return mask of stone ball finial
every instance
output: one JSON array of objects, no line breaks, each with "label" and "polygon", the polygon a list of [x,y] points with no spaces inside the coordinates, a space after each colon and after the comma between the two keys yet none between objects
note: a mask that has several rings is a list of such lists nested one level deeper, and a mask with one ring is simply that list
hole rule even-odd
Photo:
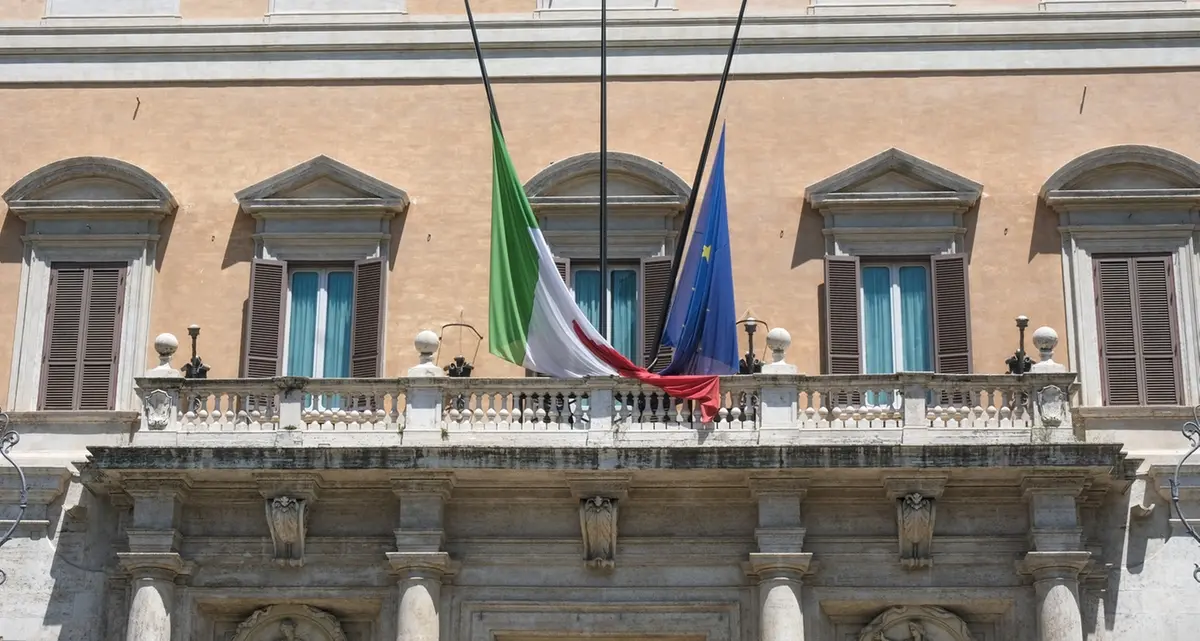
[{"label": "stone ball finial", "polygon": [[1059,340],[1057,332],[1052,327],[1044,326],[1035,330],[1032,337],[1033,344],[1043,355],[1053,352]]},{"label": "stone ball finial", "polygon": [[175,353],[179,345],[178,340],[173,334],[167,333],[162,333],[155,338],[154,345],[156,351],[161,358],[168,359]]},{"label": "stone ball finial", "polygon": [[781,327],[772,328],[767,334],[766,339],[767,346],[772,352],[772,358],[773,362],[782,362],[784,354],[790,345],[792,340],[789,332]]},{"label": "stone ball finial", "polygon": [[440,340],[437,334],[430,330],[424,330],[418,333],[414,341],[414,345],[421,357],[421,362],[426,363],[431,362],[432,356],[437,350],[440,344]]}]

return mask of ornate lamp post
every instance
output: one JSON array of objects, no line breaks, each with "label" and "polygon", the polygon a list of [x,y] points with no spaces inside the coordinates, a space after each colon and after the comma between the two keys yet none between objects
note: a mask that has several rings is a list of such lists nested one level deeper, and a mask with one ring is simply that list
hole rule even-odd
[{"label": "ornate lamp post", "polygon": [[197,354],[197,341],[200,331],[200,326],[194,324],[188,327],[188,333],[191,339],[191,346],[192,356],[189,362],[184,365],[183,370],[185,378],[194,379],[206,379],[210,367],[204,364],[201,358]]},{"label": "ornate lamp post", "polygon": [[1012,357],[1006,359],[1006,363],[1009,373],[1015,375],[1019,376],[1029,372],[1032,366],[1032,360],[1027,354],[1025,348],[1025,331],[1029,324],[1029,319],[1022,315],[1015,319],[1019,334],[1019,343],[1018,348]]},{"label": "ornate lamp post", "polygon": [[735,324],[743,326],[748,338],[748,351],[744,357],[739,362],[739,374],[745,375],[761,373],[763,363],[755,356],[754,341],[754,336],[761,321],[751,316]]},{"label": "ornate lamp post", "polygon": [[[1192,447],[1177,465],[1174,475],[1170,480],[1171,500],[1176,514],[1191,537],[1200,544],[1200,535],[1191,525],[1182,513],[1180,506],[1180,489],[1179,476],[1186,461],[1200,449],[1200,406],[1194,409],[1194,419],[1185,423],[1182,430],[1184,437],[1188,439]],[[1200,564],[1196,564],[1193,574],[1195,580],[1200,583]]]},{"label": "ornate lamp post", "polygon": [[[8,429],[9,423],[9,418],[7,413],[0,411],[0,455],[15,468],[18,474],[20,483],[18,513],[13,523],[0,540],[0,547],[10,540],[21,522],[28,505],[28,485],[23,470],[9,455],[10,450],[19,442],[21,436],[14,430]],[[7,577],[3,570],[0,570],[0,584],[4,583]]]}]

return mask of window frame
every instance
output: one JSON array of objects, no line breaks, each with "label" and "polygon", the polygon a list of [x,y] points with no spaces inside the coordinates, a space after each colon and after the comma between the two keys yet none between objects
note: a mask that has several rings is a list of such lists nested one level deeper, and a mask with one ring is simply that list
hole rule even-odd
[{"label": "window frame", "polygon": [[862,367],[866,370],[867,352],[866,304],[865,287],[862,277],[862,271],[869,268],[889,267],[891,306],[893,372],[922,371],[896,367],[895,363],[904,363],[903,343],[901,337],[903,333],[903,323],[901,301],[899,294],[899,273],[901,267],[921,267],[925,274],[927,297],[928,324],[926,328],[928,337],[928,359],[931,364],[936,362],[936,346],[934,340],[934,325],[933,277],[930,257],[926,257],[923,261],[914,257],[900,258],[893,260],[884,258],[862,257],[860,262],[859,291],[860,349],[862,353]]},{"label": "window frame", "polygon": [[[614,271],[634,271],[637,283],[635,304],[639,312],[635,315],[636,323],[634,334],[636,344],[635,353],[639,355],[643,352],[644,348],[642,337],[644,319],[642,317],[641,310],[644,297],[644,284],[640,261],[617,259],[608,262],[608,279],[602,280],[602,294],[605,298],[608,311],[606,318],[608,325],[607,331],[603,332],[605,336],[612,337],[612,317],[611,276]],[[575,294],[575,278],[578,271],[599,271],[599,259],[584,259],[571,259],[569,286],[573,299]],[[640,358],[634,357],[632,361],[637,362]]]},{"label": "window frame", "polygon": [[[347,273],[354,279],[354,264],[341,261],[335,261],[327,263],[306,263],[288,264],[283,330],[283,350],[281,356],[281,371],[288,375],[291,339],[292,305],[293,301],[292,278],[298,272],[314,272],[318,274],[317,304],[314,341],[313,378],[323,378],[325,337],[327,328],[328,300],[328,278],[331,273]],[[351,353],[347,352],[346,370],[350,371]],[[354,313],[351,309],[350,322],[353,336]]]}]

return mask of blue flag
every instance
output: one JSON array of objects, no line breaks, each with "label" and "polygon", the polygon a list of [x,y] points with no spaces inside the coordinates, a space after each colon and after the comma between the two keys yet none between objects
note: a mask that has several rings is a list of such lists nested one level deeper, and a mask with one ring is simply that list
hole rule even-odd
[{"label": "blue flag", "polygon": [[725,148],[724,125],[705,195],[682,267],[662,339],[663,345],[675,348],[673,360],[662,374],[719,375],[737,374],[738,370],[738,347],[724,170]]}]

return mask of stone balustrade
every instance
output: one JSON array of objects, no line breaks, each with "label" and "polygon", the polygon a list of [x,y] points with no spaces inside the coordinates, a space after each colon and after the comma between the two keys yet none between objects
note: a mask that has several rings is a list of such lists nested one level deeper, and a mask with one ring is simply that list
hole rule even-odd
[{"label": "stone balustrade", "polygon": [[427,445],[444,444],[564,446],[675,443],[715,444],[888,443],[920,444],[1064,442],[1074,440],[1068,392],[1076,377],[1052,361],[1053,330],[1042,328],[1042,360],[1026,376],[917,374],[800,376],[783,358],[791,340],[786,331],[774,329],[767,339],[772,355],[762,374],[721,378],[721,406],[713,422],[702,423],[697,402],[672,398],[655,387],[624,378],[555,379],[541,378],[449,378],[431,362],[438,337],[425,331],[415,340],[421,362],[406,377],[370,379],[313,379],[298,377],[263,379],[185,379],[169,363],[178,341],[166,333],[155,340],[161,363],[136,382],[142,409],[141,427],[134,441],[149,444],[238,444],[273,435],[290,434],[292,444],[364,444]]}]

